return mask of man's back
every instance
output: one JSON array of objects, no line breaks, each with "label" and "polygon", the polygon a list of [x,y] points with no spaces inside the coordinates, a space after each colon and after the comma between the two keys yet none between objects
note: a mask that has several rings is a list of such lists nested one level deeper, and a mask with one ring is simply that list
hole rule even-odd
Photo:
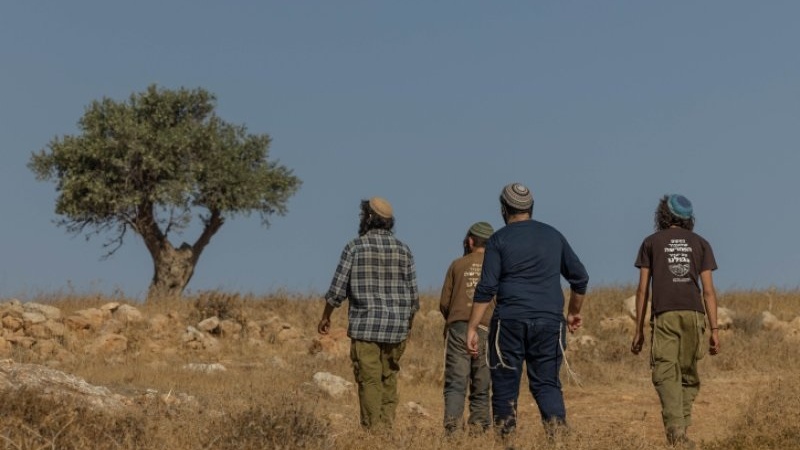
[{"label": "man's back", "polygon": [[351,338],[377,342],[400,342],[406,338],[408,331],[408,321],[418,307],[418,295],[414,262],[413,257],[408,247],[386,230],[370,230],[365,234],[353,240],[344,248],[341,261],[325,299],[338,306],[346,297],[350,301],[348,334]]},{"label": "man's back", "polygon": [[[448,323],[459,321],[469,321],[475,289],[480,278],[484,256],[484,252],[473,252],[453,261],[448,269],[440,298],[440,309]],[[493,310],[492,304],[480,322],[487,327]]]},{"label": "man's back", "polygon": [[644,239],[636,259],[635,266],[640,268],[645,267],[649,268],[652,279],[652,291],[653,313],[658,314],[666,311],[683,310],[705,311],[701,298],[700,273],[706,270],[716,270],[717,266],[710,244],[703,238],[692,231],[677,227],[673,227],[658,231]]},{"label": "man's back", "polygon": [[497,298],[496,316],[502,319],[519,318],[532,318],[544,315],[556,315],[563,318],[564,300],[560,278],[564,277],[574,289],[583,292],[588,282],[588,276],[584,267],[562,235],[554,228],[546,224],[533,220],[525,220],[511,223],[494,233],[488,243],[480,282],[475,294],[476,299],[490,298],[496,294]]}]

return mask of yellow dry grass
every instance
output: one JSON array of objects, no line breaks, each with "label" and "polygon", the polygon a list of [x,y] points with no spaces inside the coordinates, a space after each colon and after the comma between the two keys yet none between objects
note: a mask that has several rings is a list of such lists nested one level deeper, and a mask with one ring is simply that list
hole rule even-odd
[{"label": "yellow dry grass", "polygon": [[[216,292],[196,295],[190,298],[137,305],[146,317],[168,313],[183,327],[195,324],[212,309],[235,320],[259,320],[274,316],[300,330],[305,338],[284,343],[268,339],[254,343],[245,338],[221,338],[222,348],[213,354],[181,348],[178,328],[170,338],[172,347],[155,350],[147,345],[151,336],[147,324],[129,325],[123,332],[129,340],[129,352],[112,358],[89,356],[80,353],[80,339],[68,343],[76,358],[56,367],[133,398],[148,390],[193,396],[195,402],[176,406],[160,401],[131,406],[130,411],[113,415],[93,411],[80,405],[53,402],[34,392],[5,393],[0,406],[0,449],[241,449],[274,448],[342,449],[422,449],[503,448],[636,449],[664,448],[659,403],[650,382],[646,355],[634,356],[628,352],[631,336],[628,330],[600,327],[600,319],[624,315],[620,301],[632,294],[632,287],[596,288],[588,294],[584,311],[585,327],[578,333],[595,337],[596,344],[568,350],[569,363],[580,379],[580,386],[561,372],[571,434],[546,442],[534,402],[525,388],[521,393],[518,431],[511,442],[500,442],[492,435],[443,437],[441,422],[443,411],[442,384],[443,360],[442,322],[436,315],[438,298],[426,294],[401,364],[397,425],[391,433],[367,433],[358,427],[358,402],[354,392],[335,399],[314,388],[311,381],[315,372],[327,371],[353,381],[348,357],[328,359],[307,352],[323,304],[320,299],[282,293],[261,297]],[[770,311],[782,321],[800,316],[800,292],[772,290],[722,293],[719,304],[736,311],[735,328],[722,331],[722,354],[700,361],[702,387],[694,408],[695,423],[689,434],[705,449],[769,449],[800,448],[800,365],[796,343],[784,340],[780,333],[760,329],[761,312]],[[32,300],[60,307],[65,314],[111,301],[126,302],[126,298],[48,294]],[[181,369],[185,363],[218,362],[228,367],[226,372],[206,374]],[[48,363],[25,351],[15,351],[12,357],[18,362]],[[333,327],[346,327],[346,310],[335,311]],[[404,407],[410,401],[420,405],[429,413],[429,417]]]}]

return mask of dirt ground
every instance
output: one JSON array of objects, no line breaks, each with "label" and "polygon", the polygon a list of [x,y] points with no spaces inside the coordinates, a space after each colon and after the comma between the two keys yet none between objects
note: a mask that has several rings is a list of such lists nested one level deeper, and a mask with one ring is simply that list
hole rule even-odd
[{"label": "dirt ground", "polygon": [[[606,434],[615,429],[639,436],[656,447],[664,443],[664,432],[660,415],[660,404],[656,393],[648,378],[631,382],[621,382],[617,385],[584,387],[565,383],[564,392],[570,426],[587,436],[596,433]],[[753,374],[734,378],[712,377],[707,376],[701,380],[701,390],[695,402],[693,412],[693,424],[688,430],[691,438],[699,443],[703,441],[715,441],[730,435],[739,422],[753,390],[768,380],[766,376]],[[524,389],[520,394],[519,427],[539,426],[537,408],[528,391]]]}]

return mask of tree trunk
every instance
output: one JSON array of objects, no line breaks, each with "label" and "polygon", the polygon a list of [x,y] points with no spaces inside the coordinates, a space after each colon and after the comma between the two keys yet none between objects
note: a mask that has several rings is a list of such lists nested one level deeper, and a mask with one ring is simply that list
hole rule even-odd
[{"label": "tree trunk", "polygon": [[156,222],[152,204],[146,201],[138,208],[136,220],[131,224],[143,239],[153,261],[154,273],[148,292],[147,300],[169,297],[176,297],[181,295],[191,279],[196,265],[202,252],[209,243],[211,238],[220,228],[224,222],[221,212],[216,209],[211,210],[209,215],[203,219],[204,225],[203,231],[193,246],[185,242],[178,248],[173,247]]},{"label": "tree trunk", "polygon": [[191,279],[193,275],[197,260],[197,256],[190,245],[184,243],[180,248],[176,249],[167,242],[163,244],[159,252],[153,256],[154,274],[148,292],[148,300],[167,297],[176,297],[181,295]]}]

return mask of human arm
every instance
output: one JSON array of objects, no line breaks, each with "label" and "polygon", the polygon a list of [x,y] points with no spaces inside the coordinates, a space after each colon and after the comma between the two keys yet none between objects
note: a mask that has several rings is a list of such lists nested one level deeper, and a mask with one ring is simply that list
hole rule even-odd
[{"label": "human arm", "polygon": [[718,330],[717,305],[716,294],[711,270],[707,270],[700,272],[703,291],[703,298],[707,317],[711,330],[711,334],[709,340],[709,351],[711,355],[715,355],[719,353],[720,349],[720,343]]},{"label": "human arm", "polygon": [[350,272],[352,265],[352,257],[349,244],[343,251],[341,255],[339,264],[338,264],[328,291],[325,296],[325,304],[320,322],[318,324],[318,333],[325,335],[330,331],[330,319],[333,309],[340,306],[347,296],[347,291],[350,279]]},{"label": "human arm", "polygon": [[469,354],[474,358],[478,358],[479,349],[478,328],[485,313],[491,302],[478,303],[480,302],[474,302],[472,308],[468,324],[467,335],[467,349]]},{"label": "human arm", "polygon": [[443,284],[440,297],[440,311],[445,319],[448,318],[450,306],[452,301],[452,296],[454,283],[453,276],[453,264],[451,264],[447,271]]},{"label": "human arm", "polygon": [[330,319],[332,312],[334,308],[331,304],[326,301],[325,304],[321,319],[318,325],[318,333],[326,336],[329,332],[331,323]]},{"label": "human arm", "polygon": [[498,289],[499,281],[499,275],[501,268],[501,260],[500,255],[497,249],[496,238],[494,234],[487,243],[479,281],[473,296],[473,303],[467,329],[467,351],[476,359],[478,355],[478,328],[487,310],[494,301],[496,306],[496,300],[495,295]]},{"label": "human arm", "polygon": [[587,272],[584,266],[563,236],[561,236],[562,242],[561,274],[566,279],[570,286],[570,297],[567,312],[567,324],[569,332],[573,333],[579,329],[583,323],[581,312],[582,306],[587,289],[589,277]]},{"label": "human arm", "polygon": [[410,250],[406,247],[408,258],[407,257],[406,275],[410,294],[412,297],[412,305],[408,322],[408,331],[412,329],[415,316],[420,308],[419,295],[414,258]]},{"label": "human arm", "polygon": [[631,352],[638,355],[641,351],[644,343],[644,329],[646,305],[649,296],[650,276],[651,276],[649,267],[640,267],[640,272],[639,281],[636,293],[635,308],[636,308],[635,327],[635,332],[631,347]]},{"label": "human arm", "polygon": [[570,298],[568,307],[567,322],[569,332],[573,333],[579,329],[582,325],[582,317],[580,313],[585,296],[584,294],[580,294],[573,290],[571,290]]}]

